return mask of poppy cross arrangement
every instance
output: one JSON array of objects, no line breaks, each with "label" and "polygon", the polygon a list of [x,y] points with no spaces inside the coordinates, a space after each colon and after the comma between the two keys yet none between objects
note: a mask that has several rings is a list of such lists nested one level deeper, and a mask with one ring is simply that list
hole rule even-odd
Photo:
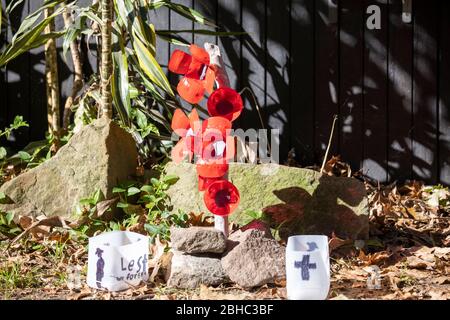
[{"label": "poppy cross arrangement", "polygon": [[[218,220],[223,222],[219,228],[227,235],[227,217],[237,208],[240,198],[239,191],[228,179],[229,162],[235,157],[235,139],[230,134],[232,122],[238,118],[243,109],[243,102],[240,94],[230,87],[228,79],[222,65],[217,58],[218,47],[207,43],[204,47],[216,49],[209,52],[191,43],[189,48],[190,54],[180,50],[175,50],[170,59],[168,68],[171,72],[182,75],[177,87],[177,91],[181,98],[192,104],[197,104],[202,100],[206,93],[210,94],[207,101],[208,118],[201,121],[195,107],[188,116],[180,109],[176,109],[173,116],[171,126],[173,131],[181,138],[172,150],[172,158],[175,163],[179,163],[187,158],[195,162],[198,176],[198,190],[205,192],[203,197],[206,208],[216,217],[216,228]],[[213,89],[216,83],[216,90]]]}]

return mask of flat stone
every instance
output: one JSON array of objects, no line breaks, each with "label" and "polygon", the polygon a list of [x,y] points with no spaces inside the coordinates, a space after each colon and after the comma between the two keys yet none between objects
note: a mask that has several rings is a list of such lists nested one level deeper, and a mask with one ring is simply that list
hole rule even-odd
[{"label": "flat stone", "polygon": [[181,228],[171,227],[171,246],[175,249],[182,252],[195,254],[198,253],[223,253],[226,248],[226,239],[223,233],[213,227],[197,227]]},{"label": "flat stone", "polygon": [[81,199],[89,197],[99,189],[106,198],[112,198],[112,188],[135,173],[137,162],[137,151],[132,136],[114,122],[103,119],[98,119],[83,128],[69,140],[67,144],[61,148],[55,156],[34,168],[5,183],[0,189],[10,200],[9,204],[0,205],[0,211],[35,217],[40,215],[53,216],[57,215],[70,219]]},{"label": "flat stone", "polygon": [[272,238],[267,236],[265,232],[257,229],[249,229],[245,231],[239,230],[230,235],[227,251],[222,258],[222,267],[232,281],[244,288],[251,288],[274,282],[285,278],[285,248]]},{"label": "flat stone", "polygon": [[[364,184],[358,180],[353,178],[327,176],[312,170],[273,164],[251,164],[231,163],[229,169],[229,178],[239,190],[241,199],[240,204],[230,219],[241,225],[248,223],[248,218],[243,214],[245,210],[264,211],[271,219],[271,227],[277,226],[284,222],[279,234],[284,238],[293,234],[323,234],[330,235],[334,232],[340,238],[363,239],[368,238],[368,203]],[[166,168],[168,174],[173,174],[180,177],[177,183],[168,190],[174,210],[182,209],[187,212],[208,212],[203,201],[203,193],[198,191],[197,183],[198,179],[194,164],[185,163],[177,164],[170,162]]]},{"label": "flat stone", "polygon": [[228,278],[222,267],[221,263],[220,256],[211,254],[205,255],[193,255],[187,254],[174,250],[173,254],[166,278],[168,287],[172,287],[186,289],[193,289],[198,287],[202,284],[209,286],[215,286],[229,282]]}]

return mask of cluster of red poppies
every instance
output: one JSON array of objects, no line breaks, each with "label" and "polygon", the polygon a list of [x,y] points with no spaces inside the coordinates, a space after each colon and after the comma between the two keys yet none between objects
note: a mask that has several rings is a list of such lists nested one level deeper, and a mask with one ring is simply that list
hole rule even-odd
[{"label": "cluster of red poppies", "polygon": [[227,179],[228,163],[235,155],[235,139],[229,134],[234,120],[238,118],[243,108],[243,102],[238,92],[228,87],[220,87],[213,91],[216,75],[215,65],[210,65],[210,58],[206,50],[192,44],[190,48],[190,54],[178,50],[174,51],[169,62],[169,70],[175,73],[183,75],[177,86],[177,91],[182,98],[192,104],[198,104],[202,99],[207,91],[210,95],[207,102],[207,107],[210,117],[202,122],[195,108],[188,116],[180,109],[177,109],[173,116],[171,127],[181,138],[172,151],[172,159],[178,163],[187,157],[191,161],[195,159],[198,178],[198,185],[199,191],[204,191],[204,202],[209,211],[216,215],[227,216],[238,206],[240,197],[237,188]]}]

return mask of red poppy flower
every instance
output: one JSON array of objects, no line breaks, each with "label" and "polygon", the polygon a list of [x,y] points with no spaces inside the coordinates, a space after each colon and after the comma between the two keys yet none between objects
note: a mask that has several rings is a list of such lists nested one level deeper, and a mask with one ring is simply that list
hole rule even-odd
[{"label": "red poppy flower", "polygon": [[175,50],[170,59],[168,67],[170,71],[184,76],[179,82],[177,86],[177,90],[180,96],[189,103],[194,104],[201,101],[206,91],[212,93],[215,80],[215,73],[210,66],[209,54],[203,49],[193,44],[191,44],[189,49],[192,55],[190,55],[180,50]]},{"label": "red poppy flower", "polygon": [[197,112],[194,108],[188,117],[181,109],[176,109],[172,119],[171,127],[175,133],[182,137],[178,142],[173,148],[171,153],[173,161],[177,163],[181,162],[188,154],[190,160],[192,160],[193,154],[199,154],[201,147],[201,123]]},{"label": "red poppy flower", "polygon": [[233,122],[240,114],[243,108],[243,102],[241,97],[238,92],[230,88],[226,87],[221,87],[214,91],[209,98],[207,102],[207,106],[209,114],[214,117],[218,116],[223,117]]},{"label": "red poppy flower", "polygon": [[198,176],[198,187],[199,191],[203,191],[207,189],[210,184],[216,181],[221,180],[225,177],[210,178],[206,178],[201,176]]},{"label": "red poppy flower", "polygon": [[216,215],[222,216],[226,216],[232,213],[236,209],[239,204],[240,196],[237,188],[230,182],[226,180],[219,180],[210,184],[206,190],[204,196],[204,202],[209,211]]}]

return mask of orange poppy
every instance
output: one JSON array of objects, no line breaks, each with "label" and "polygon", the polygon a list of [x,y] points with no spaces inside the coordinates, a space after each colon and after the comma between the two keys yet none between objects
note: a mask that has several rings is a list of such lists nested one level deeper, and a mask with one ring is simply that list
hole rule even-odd
[{"label": "orange poppy", "polygon": [[179,163],[188,155],[191,161],[194,154],[199,154],[201,150],[201,122],[198,115],[196,109],[193,109],[188,118],[184,112],[180,109],[176,109],[172,119],[171,127],[175,133],[181,137],[177,144],[173,147],[171,155],[174,162]]},{"label": "orange poppy", "polygon": [[210,66],[209,54],[203,49],[193,44],[191,44],[189,48],[191,55],[180,50],[175,50],[172,55],[169,61],[168,67],[171,72],[183,75],[177,86],[177,90],[179,94],[183,99],[192,104],[195,104],[200,102],[204,96],[205,92],[212,93],[215,80],[215,72]]}]

